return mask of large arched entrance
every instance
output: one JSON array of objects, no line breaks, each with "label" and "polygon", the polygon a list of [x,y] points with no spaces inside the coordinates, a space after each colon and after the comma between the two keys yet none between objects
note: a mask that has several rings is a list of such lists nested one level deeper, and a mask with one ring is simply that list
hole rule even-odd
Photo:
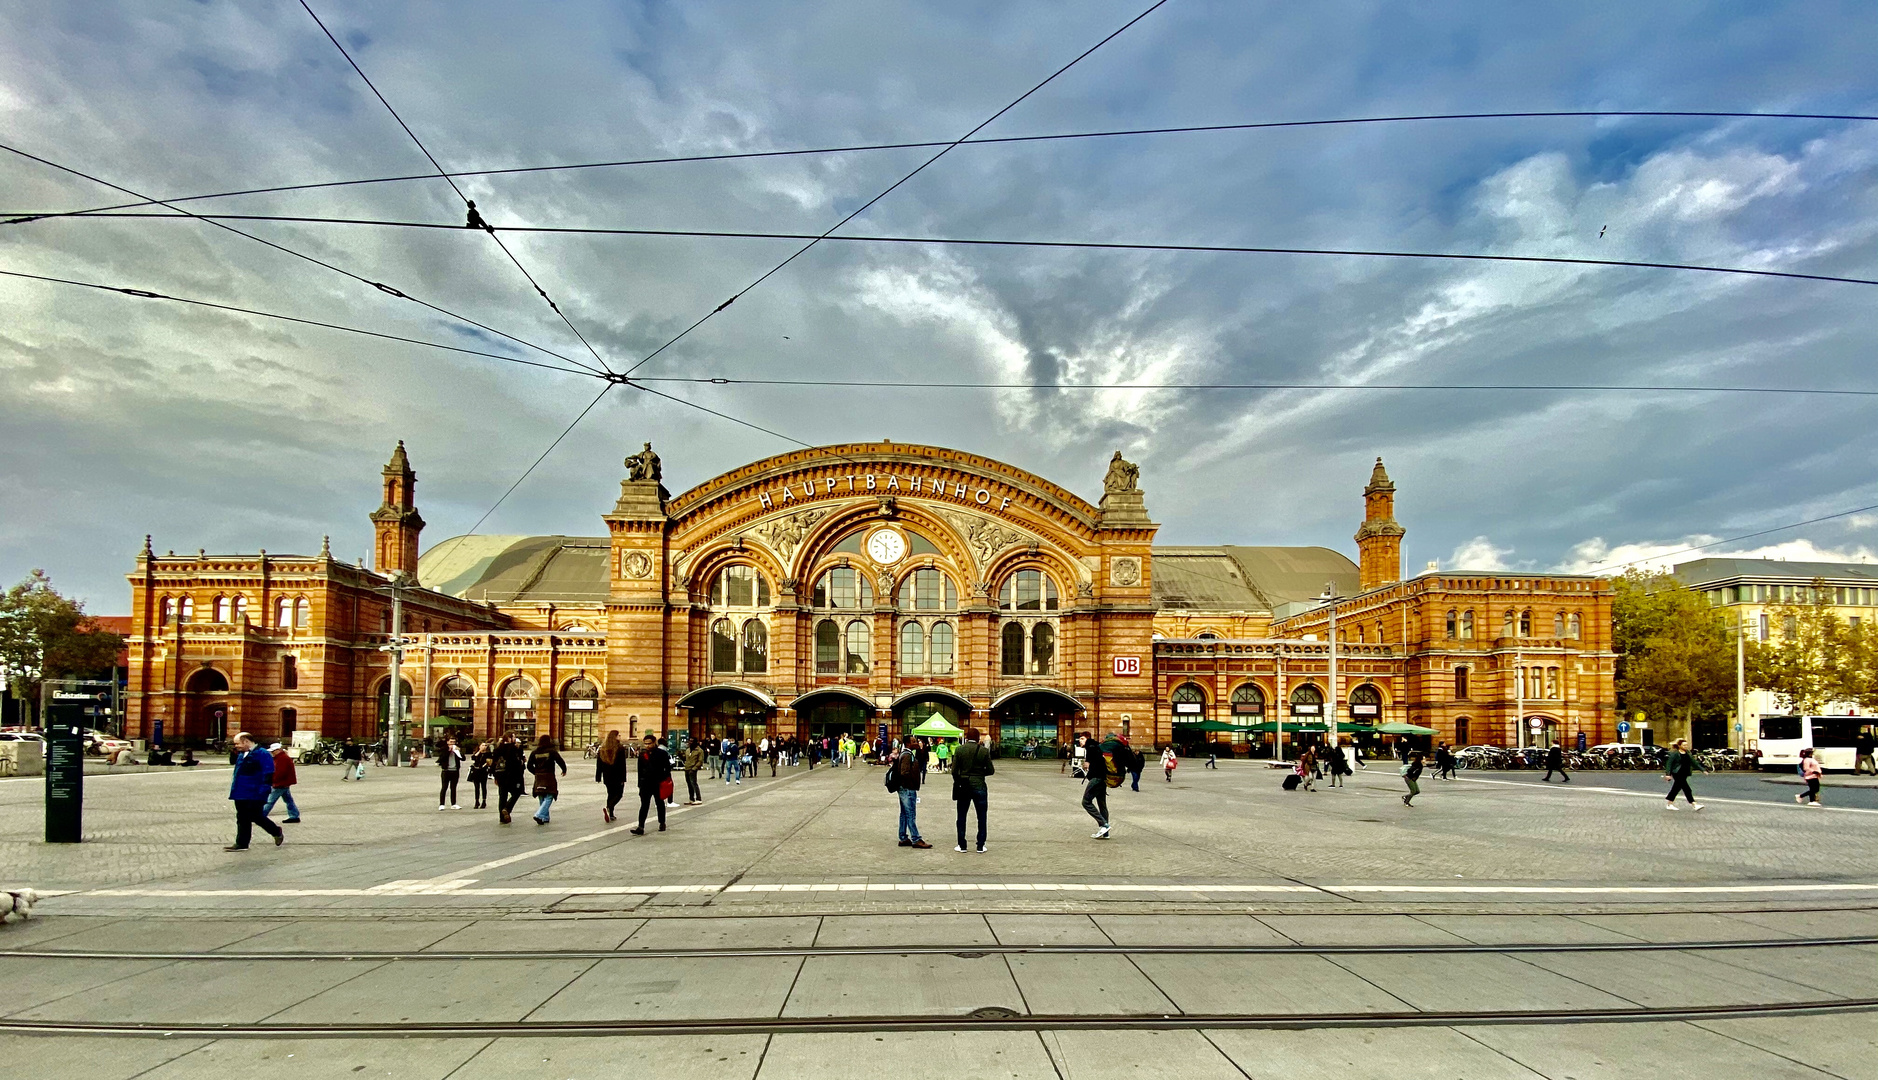
[{"label": "large arched entrance", "polygon": [[993,739],[1004,753],[1014,755],[1033,739],[1039,744],[1039,756],[1053,755],[1059,745],[1072,739],[1085,715],[1082,704],[1073,696],[1063,691],[1045,687],[1026,687],[1007,692],[993,700],[990,711]]},{"label": "large arched entrance", "polygon": [[192,674],[185,687],[187,698],[184,708],[184,729],[179,735],[184,746],[219,743],[227,739],[230,708],[225,698],[229,691],[229,682],[223,672],[205,666]]},{"label": "large arched entrance", "polygon": [[894,700],[892,707],[894,719],[891,735],[903,739],[915,729],[937,717],[957,728],[964,728],[973,712],[969,700],[951,690],[938,687],[926,687],[907,691]]},{"label": "large arched entrance", "polygon": [[688,730],[692,740],[707,740],[714,743],[724,738],[759,740],[769,733],[774,720],[776,704],[769,696],[751,688],[731,685],[718,685],[700,688],[681,697],[675,707],[688,712]]},{"label": "large arched entrance", "polygon": [[806,740],[837,740],[846,733],[871,741],[877,733],[876,711],[871,700],[860,692],[845,686],[830,686],[811,691],[796,698],[792,705],[797,721],[797,735]]},{"label": "large arched entrance", "polygon": [[[399,729],[400,742],[412,738],[411,722],[413,711],[411,683],[406,679],[399,678],[399,708],[401,725]],[[377,737],[382,740],[388,731],[388,722],[391,716],[390,688],[392,683],[388,677],[381,681],[377,693]]]}]

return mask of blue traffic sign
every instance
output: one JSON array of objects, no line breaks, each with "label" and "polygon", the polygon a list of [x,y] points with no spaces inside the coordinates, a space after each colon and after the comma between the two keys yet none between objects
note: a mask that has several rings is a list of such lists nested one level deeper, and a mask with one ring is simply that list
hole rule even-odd
[{"label": "blue traffic sign", "polygon": [[1628,734],[1631,729],[1631,724],[1627,721],[1619,721],[1616,726],[1617,732],[1621,735]]}]

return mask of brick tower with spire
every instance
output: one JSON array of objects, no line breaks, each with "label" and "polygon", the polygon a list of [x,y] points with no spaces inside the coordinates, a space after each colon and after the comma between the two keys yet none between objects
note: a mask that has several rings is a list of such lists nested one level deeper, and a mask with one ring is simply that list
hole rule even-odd
[{"label": "brick tower with spire", "polygon": [[1359,552],[1360,588],[1365,591],[1401,580],[1401,543],[1405,530],[1393,517],[1393,507],[1395,486],[1387,474],[1382,459],[1378,457],[1368,484],[1364,489],[1365,519],[1354,536]]},{"label": "brick tower with spire", "polygon": [[383,574],[390,575],[401,571],[414,578],[417,574],[419,553],[419,536],[425,523],[416,509],[414,491],[416,476],[409,463],[404,445],[401,439],[384,471],[383,502],[381,507],[370,515],[375,530],[375,552],[374,569]]}]

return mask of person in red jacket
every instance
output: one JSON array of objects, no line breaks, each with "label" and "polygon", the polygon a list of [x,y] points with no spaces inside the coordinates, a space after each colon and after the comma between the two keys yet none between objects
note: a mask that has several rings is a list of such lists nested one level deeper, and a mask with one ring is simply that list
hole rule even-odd
[{"label": "person in red jacket", "polygon": [[297,782],[296,764],[283,748],[281,743],[275,742],[269,749],[274,765],[271,790],[266,799],[261,814],[266,817],[272,810],[276,803],[284,799],[289,815],[283,823],[298,823],[302,820],[290,788]]}]

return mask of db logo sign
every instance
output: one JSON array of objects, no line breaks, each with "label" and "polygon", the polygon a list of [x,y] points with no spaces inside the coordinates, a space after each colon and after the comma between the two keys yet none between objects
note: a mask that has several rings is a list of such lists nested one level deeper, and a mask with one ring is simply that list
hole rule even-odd
[{"label": "db logo sign", "polygon": [[1113,675],[1118,676],[1139,676],[1141,672],[1141,665],[1139,656],[1114,656],[1113,661]]}]

